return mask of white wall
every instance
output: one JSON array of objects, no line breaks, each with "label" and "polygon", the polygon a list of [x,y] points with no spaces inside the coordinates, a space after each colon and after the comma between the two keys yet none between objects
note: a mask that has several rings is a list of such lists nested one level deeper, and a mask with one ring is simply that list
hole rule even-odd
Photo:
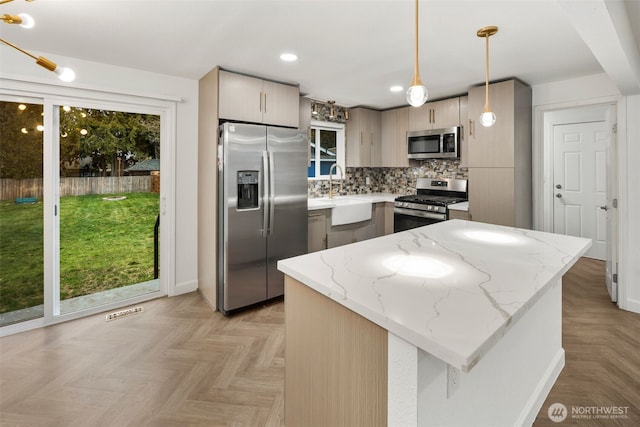
[{"label": "white wall", "polygon": [[600,98],[611,96],[619,96],[620,94],[613,81],[605,74],[598,74],[535,86],[532,89],[532,102],[534,109],[538,106],[552,105],[557,104],[571,104],[566,107],[580,105],[584,105],[598,103]]},{"label": "white wall", "polygon": [[[55,61],[61,66],[68,66],[76,72],[76,80],[71,83],[61,83],[53,73],[49,72],[36,65],[33,60],[6,47],[0,47],[0,77],[55,86],[65,86],[93,90],[177,101],[175,132],[176,136],[175,181],[175,280],[169,280],[168,295],[173,295],[197,290],[197,216],[198,112],[198,81],[81,60],[43,53],[39,53]],[[0,79],[0,87],[4,85]]]},{"label": "white wall", "polygon": [[640,95],[622,97],[612,80],[604,73],[536,86],[532,88],[534,131],[533,145],[534,195],[534,228],[541,229],[543,210],[542,190],[543,184],[543,114],[548,111],[599,104],[612,103],[617,104],[618,114],[618,170],[619,204],[618,208],[619,248],[619,307],[640,313],[640,192],[637,187],[640,177],[640,137]]},{"label": "white wall", "polygon": [[[621,171],[627,176],[619,178],[625,180],[625,186],[620,188],[621,192],[620,196],[626,216],[624,220],[625,228],[620,227],[621,243],[625,245],[621,250],[626,251],[623,265],[622,255],[619,274],[626,286],[621,291],[621,308],[640,313],[640,190],[638,186],[640,179],[640,95],[633,95],[625,98],[626,120],[624,132],[626,135],[626,152],[624,158],[620,157],[621,161],[626,161],[625,167],[626,171]],[[623,133],[619,129],[619,134]]]}]

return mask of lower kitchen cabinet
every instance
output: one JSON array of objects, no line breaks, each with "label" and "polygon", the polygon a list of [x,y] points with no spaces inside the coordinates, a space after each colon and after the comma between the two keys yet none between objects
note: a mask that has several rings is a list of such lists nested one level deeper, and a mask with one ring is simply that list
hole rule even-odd
[{"label": "lower kitchen cabinet", "polygon": [[468,211],[454,210],[450,209],[449,212],[448,219],[454,219],[469,220],[469,215]]},{"label": "lower kitchen cabinet", "polygon": [[327,248],[331,248],[374,238],[383,235],[385,231],[385,203],[376,203],[372,205],[372,216],[370,220],[336,226],[332,226],[331,221],[331,213],[328,209],[326,222],[327,226]]},{"label": "lower kitchen cabinet", "polygon": [[372,205],[372,217],[370,220],[349,224],[334,226],[331,223],[331,209],[326,209],[309,211],[308,216],[308,253],[335,247],[357,242],[389,234],[393,232],[393,203],[376,203]]},{"label": "lower kitchen cabinet", "polygon": [[370,220],[349,224],[334,226],[331,225],[330,216],[327,217],[327,248],[331,248],[357,242],[370,239],[376,237],[376,230],[375,217],[372,212],[372,217]]},{"label": "lower kitchen cabinet", "polygon": [[383,204],[379,204],[383,210],[384,214],[384,224],[382,229],[378,228],[379,236],[386,235],[394,233],[394,202],[387,202]]},{"label": "lower kitchen cabinet", "polygon": [[308,212],[308,253],[319,251],[327,248],[327,223],[326,225],[327,213],[331,210],[326,210],[313,210]]}]

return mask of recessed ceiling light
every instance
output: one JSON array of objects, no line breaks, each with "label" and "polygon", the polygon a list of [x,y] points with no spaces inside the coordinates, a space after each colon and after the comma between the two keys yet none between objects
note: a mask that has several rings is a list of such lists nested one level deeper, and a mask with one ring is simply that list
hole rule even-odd
[{"label": "recessed ceiling light", "polygon": [[394,86],[391,86],[390,89],[391,92],[399,92],[403,91],[403,87],[398,85]]},{"label": "recessed ceiling light", "polygon": [[284,53],[280,55],[280,59],[286,62],[292,62],[297,60],[298,58],[299,57],[295,54],[291,53]]}]

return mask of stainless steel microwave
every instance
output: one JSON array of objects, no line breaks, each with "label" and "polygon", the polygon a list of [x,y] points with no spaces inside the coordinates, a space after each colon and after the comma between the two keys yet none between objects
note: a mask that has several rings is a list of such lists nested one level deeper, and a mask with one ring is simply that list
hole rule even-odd
[{"label": "stainless steel microwave", "polygon": [[460,127],[445,128],[420,131],[407,131],[407,150],[409,159],[449,158],[459,158],[460,154]]}]

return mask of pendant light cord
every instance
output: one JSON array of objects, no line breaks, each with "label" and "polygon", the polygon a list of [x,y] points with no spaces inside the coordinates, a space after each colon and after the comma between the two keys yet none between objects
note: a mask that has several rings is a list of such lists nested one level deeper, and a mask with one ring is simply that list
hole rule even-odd
[{"label": "pendant light cord", "polygon": [[419,16],[418,4],[418,0],[415,0],[415,44],[414,67],[414,76],[412,86],[418,86],[423,84],[419,75],[418,52],[418,43],[419,35],[418,31],[419,23],[418,14]]},{"label": "pendant light cord", "polygon": [[485,76],[486,74],[485,85],[485,96],[486,94],[485,101],[485,105],[484,112],[488,112],[490,111],[489,102],[489,59],[488,61],[489,55],[489,34],[486,34],[485,38],[486,40],[486,47],[485,70]]}]

